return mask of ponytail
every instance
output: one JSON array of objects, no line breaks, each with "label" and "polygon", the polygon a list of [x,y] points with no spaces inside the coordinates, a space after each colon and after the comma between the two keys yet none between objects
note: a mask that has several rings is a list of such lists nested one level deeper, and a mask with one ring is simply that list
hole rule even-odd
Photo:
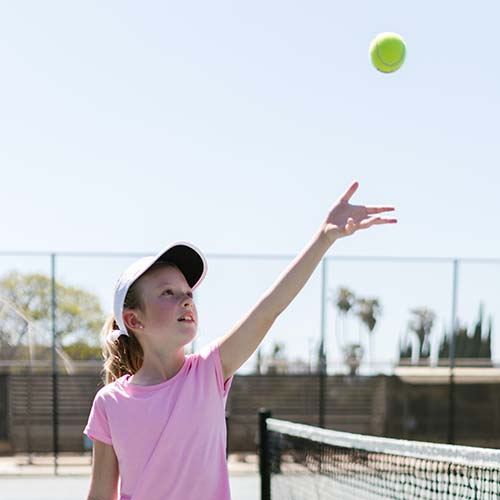
[{"label": "ponytail", "polygon": [[102,330],[103,342],[103,350],[104,364],[102,374],[106,385],[127,374],[134,375],[142,365],[143,359],[143,351],[141,346],[134,333],[128,330],[129,336],[122,335],[115,341],[110,340],[108,335],[113,330],[118,328],[113,315],[106,320]]}]

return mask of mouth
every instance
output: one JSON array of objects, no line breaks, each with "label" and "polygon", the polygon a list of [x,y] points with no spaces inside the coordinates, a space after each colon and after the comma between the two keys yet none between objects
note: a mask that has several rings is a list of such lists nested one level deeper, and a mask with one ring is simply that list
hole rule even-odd
[{"label": "mouth", "polygon": [[195,322],[193,317],[191,314],[187,314],[182,316],[178,319],[178,322],[181,322],[190,324],[194,324]]}]

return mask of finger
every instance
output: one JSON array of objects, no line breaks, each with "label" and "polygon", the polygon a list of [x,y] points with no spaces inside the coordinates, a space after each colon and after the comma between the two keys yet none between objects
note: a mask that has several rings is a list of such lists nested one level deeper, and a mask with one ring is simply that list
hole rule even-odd
[{"label": "finger", "polygon": [[341,196],[340,200],[346,202],[348,202],[352,196],[356,191],[359,185],[358,181],[354,181],[349,187],[343,195]]},{"label": "finger", "polygon": [[366,209],[368,214],[376,214],[385,212],[390,211],[394,211],[396,207],[390,206],[367,206]]},{"label": "finger", "polygon": [[377,217],[373,217],[375,218],[370,218],[363,221],[358,225],[359,229],[365,229],[372,226],[373,225],[390,224],[397,223],[397,219],[393,219]]}]

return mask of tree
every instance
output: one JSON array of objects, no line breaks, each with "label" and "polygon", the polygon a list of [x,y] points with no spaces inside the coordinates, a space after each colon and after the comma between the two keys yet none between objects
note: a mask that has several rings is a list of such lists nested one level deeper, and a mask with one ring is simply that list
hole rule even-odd
[{"label": "tree", "polygon": [[433,311],[424,307],[412,309],[410,312],[415,316],[409,321],[408,327],[410,331],[414,332],[418,338],[419,344],[419,358],[424,357],[428,357],[430,354],[430,336],[436,316]]},{"label": "tree", "polygon": [[493,327],[493,321],[491,316],[489,317],[488,326],[488,331],[486,339],[482,342],[478,353],[478,357],[481,358],[491,359],[491,343]]},{"label": "tree", "polygon": [[[491,360],[491,343],[493,327],[492,317],[490,316],[488,320],[488,327],[486,336],[483,332],[484,314],[484,306],[480,302],[478,317],[477,321],[471,329],[470,334],[466,325],[461,325],[458,319],[455,337],[455,358],[479,358]],[[445,331],[442,337],[439,348],[439,359],[448,359],[450,355],[450,336],[448,331]]]},{"label": "tree", "polygon": [[351,310],[354,306],[356,299],[354,293],[346,287],[340,287],[337,292],[336,298],[335,296],[332,301],[335,305],[339,313],[339,317],[341,318],[342,324],[341,344],[345,344],[345,320],[347,316]]},{"label": "tree", "polygon": [[[348,347],[349,343],[345,339],[345,320],[355,303],[356,299],[354,293],[346,287],[339,287],[337,294],[334,300],[335,305],[339,313],[337,319],[341,319],[342,327],[341,342],[338,335],[336,336],[339,341],[342,354],[343,353],[345,362],[350,366],[349,361],[352,358]],[[319,346],[321,350],[319,360],[320,366],[324,366],[326,370],[326,359],[321,359],[322,346]],[[337,334],[339,330],[337,321]]]},{"label": "tree", "polygon": [[66,353],[73,361],[86,360],[102,360],[102,349],[100,346],[90,345],[83,340],[79,340],[64,347]]},{"label": "tree", "polygon": [[285,359],[285,354],[284,356],[285,349],[285,345],[281,342],[274,342],[272,349],[271,356],[271,360],[276,360]]},{"label": "tree", "polygon": [[[5,359],[25,359],[28,341],[27,337],[36,330],[36,344],[40,352],[48,353],[51,342],[52,322],[52,300],[51,279],[43,274],[24,274],[17,272],[11,272],[0,278],[0,296],[4,301],[3,316],[0,311],[0,358]],[[84,290],[71,286],[56,283],[56,343],[61,346],[69,345],[80,342],[96,347],[99,345],[99,333],[102,327],[104,316],[98,298],[94,295]],[[5,308],[8,303],[11,307]]]},{"label": "tree", "polygon": [[344,349],[344,355],[345,361],[349,368],[349,375],[352,376],[356,375],[362,360],[364,353],[363,347],[359,344],[353,343],[349,343]]},{"label": "tree", "polygon": [[372,363],[372,335],[377,322],[377,318],[381,312],[381,307],[378,299],[374,298],[366,299],[368,298],[361,298],[356,300],[356,314],[360,320],[366,327],[368,334],[369,356],[369,362]]},{"label": "tree", "polygon": [[[354,358],[359,365],[364,351],[360,346],[361,339],[358,337],[358,343],[346,342],[345,329],[345,320],[350,312],[354,312],[360,321],[360,331],[363,324],[366,328],[368,333],[368,339],[370,358],[372,353],[372,335],[381,311],[381,306],[378,299],[374,298],[357,298],[353,292],[345,287],[338,287],[337,295],[330,300],[336,307],[339,313],[336,320],[341,319],[342,323],[342,342],[339,342],[340,349],[344,354],[344,358],[346,362],[350,367],[352,373],[352,367]],[[339,341],[339,329],[337,320],[337,338]]]},{"label": "tree", "polygon": [[256,356],[255,373],[260,375],[261,374],[262,358],[262,348],[260,345],[258,349],[257,348]]},{"label": "tree", "polygon": [[[472,332],[472,336],[466,340],[464,351],[464,357],[469,358],[478,357],[481,347],[483,341],[482,336],[483,327],[484,307],[482,301],[479,306],[479,315],[478,320],[475,325]],[[465,333],[467,336],[467,331]]]},{"label": "tree", "polygon": [[278,373],[284,369],[286,370],[286,365],[287,365],[285,353],[285,344],[280,342],[275,341],[273,344],[270,355],[267,369],[267,373]]},{"label": "tree", "polygon": [[403,359],[410,359],[412,356],[412,348],[411,343],[408,338],[406,334],[405,335],[403,339],[401,335],[400,334],[399,343],[399,350],[400,360]]}]

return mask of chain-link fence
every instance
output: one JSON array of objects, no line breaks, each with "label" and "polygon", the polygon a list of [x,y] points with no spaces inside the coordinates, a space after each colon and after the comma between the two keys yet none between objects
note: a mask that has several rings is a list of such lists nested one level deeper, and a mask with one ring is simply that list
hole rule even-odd
[{"label": "chain-link fence", "polygon": [[[325,413],[328,376],[394,374],[410,377],[412,368],[436,367],[433,374],[449,385],[449,440],[453,441],[454,378],[446,366],[489,368],[490,379],[500,358],[495,328],[500,310],[500,259],[411,258],[326,256],[301,292],[277,320],[257,351],[240,370],[240,374],[319,375],[319,414]],[[70,417],[76,405],[66,404],[81,384],[71,382],[66,376],[98,375],[101,365],[99,331],[103,320],[111,311],[113,285],[121,271],[142,254],[34,253],[1,253],[0,261],[0,372],[17,375],[17,389],[10,389],[11,396],[16,394],[19,411],[27,418],[19,418],[15,432],[23,432],[24,443],[32,439],[32,426],[36,405],[49,415],[53,427],[51,448],[57,452],[61,440],[57,430],[59,416],[74,426],[82,425],[77,417]],[[187,350],[192,351],[228,332],[271,286],[296,255],[224,255],[206,254],[209,269],[205,282],[194,294],[200,318],[197,339]],[[0,384],[1,408],[7,408],[8,386],[4,379]],[[0,413],[0,434],[9,434],[5,411]],[[88,394],[79,404],[88,406]],[[37,400],[45,392],[44,404]]]},{"label": "chain-link fence", "polygon": [[[397,364],[439,365],[448,362],[450,352],[444,345],[449,342],[452,323],[472,337],[480,324],[482,340],[485,344],[491,328],[490,357],[494,364],[500,355],[496,348],[494,327],[500,308],[500,260],[429,258],[359,257],[327,256],[289,307],[278,319],[261,346],[260,357],[256,353],[242,368],[241,373],[271,370],[292,373],[314,371],[318,368],[319,355],[323,341],[328,373],[346,373],[354,367],[362,374],[392,373]],[[0,325],[4,366],[9,360],[8,344],[19,342],[28,346],[31,338],[33,349],[18,350],[17,357],[51,364],[48,359],[42,360],[41,345],[50,344],[54,333],[66,347],[79,341],[92,343],[97,340],[102,318],[111,312],[112,288],[120,272],[141,254],[26,253],[4,254],[0,255],[0,296],[2,300]],[[227,332],[254,304],[291,262],[293,255],[207,255],[209,271],[203,284],[196,292],[195,299],[199,310],[200,322],[194,349]],[[488,349],[477,342],[460,339],[456,358],[485,358]],[[78,321],[64,313],[74,305],[75,301],[88,321]],[[43,275],[47,279],[39,283],[28,282],[33,275]],[[38,351],[34,350],[33,339],[39,339]],[[22,365],[22,359],[11,359],[14,364]],[[70,294],[68,288],[83,292]],[[18,274],[17,281],[12,279],[13,272]],[[69,371],[67,358],[63,364]],[[89,306],[89,297],[96,301]],[[16,309],[20,317],[15,321]]]}]

